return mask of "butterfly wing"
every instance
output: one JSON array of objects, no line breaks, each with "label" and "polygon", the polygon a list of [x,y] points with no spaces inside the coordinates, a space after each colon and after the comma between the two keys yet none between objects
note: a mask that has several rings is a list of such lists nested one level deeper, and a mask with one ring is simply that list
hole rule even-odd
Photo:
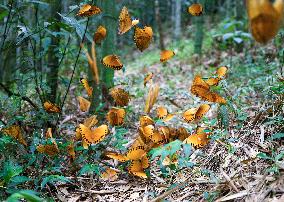
[{"label": "butterfly wing", "polygon": [[128,160],[130,160],[125,156],[117,153],[111,152],[107,152],[105,155],[110,158],[116,160],[120,162],[124,162]]},{"label": "butterfly wing", "polygon": [[50,102],[51,101],[47,101],[45,102],[44,103],[44,108],[46,112],[51,113],[60,113],[61,111],[59,107],[55,104]]},{"label": "butterfly wing", "polygon": [[105,66],[115,70],[121,70],[123,67],[123,65],[120,60],[118,56],[116,55],[107,55],[109,56],[105,56],[102,60],[102,64]]},{"label": "butterfly wing", "polygon": [[200,105],[200,106],[196,112],[195,117],[197,120],[202,118],[210,109],[210,105],[206,104],[204,104]]},{"label": "butterfly wing", "polygon": [[127,106],[130,100],[130,96],[129,93],[124,90],[120,88],[114,88],[110,90],[110,94],[114,100],[117,105],[123,107],[123,106]]},{"label": "butterfly wing", "polygon": [[165,62],[174,56],[175,54],[173,51],[169,50],[163,50],[162,52],[161,50],[160,56],[160,60],[161,62]]},{"label": "butterfly wing", "polygon": [[197,3],[195,3],[188,7],[188,11],[187,9],[188,13],[189,13],[194,16],[198,16],[202,15],[203,11],[203,6],[201,4]]},{"label": "butterfly wing", "polygon": [[119,17],[119,32],[117,33],[122,34],[123,34],[130,30],[132,26],[132,22],[131,17],[129,13],[127,8],[124,6],[121,11]]},{"label": "butterfly wing", "polygon": [[137,48],[142,52],[149,47],[150,44],[152,39],[153,34],[152,29],[151,27],[146,27],[145,25],[144,29],[140,28],[136,26],[134,32],[134,41],[136,45]]},{"label": "butterfly wing", "polygon": [[89,97],[91,97],[92,96],[93,88],[89,86],[88,80],[84,78],[81,78],[80,81],[85,89]]},{"label": "butterfly wing", "polygon": [[154,124],[154,122],[149,116],[145,115],[143,116],[141,116],[140,119],[140,126],[145,127],[143,126],[152,125]]},{"label": "butterfly wing", "polygon": [[80,96],[77,97],[79,103],[79,107],[82,112],[85,112],[89,110],[91,103],[91,102],[84,98]]},{"label": "butterfly wing", "polygon": [[141,156],[145,155],[146,151],[145,153],[145,149],[144,146],[137,146],[139,147],[134,147],[129,150],[126,154],[126,157],[131,160],[138,160],[142,157]]},{"label": "butterfly wing", "polygon": [[188,121],[188,123],[193,121],[195,118],[196,113],[198,109],[196,108],[192,108],[188,110],[183,113],[183,118],[187,123]]},{"label": "butterfly wing", "polygon": [[106,38],[107,32],[106,28],[103,26],[99,26],[96,31],[94,35],[93,39],[96,44],[99,44]]},{"label": "butterfly wing", "polygon": [[148,82],[153,78],[153,73],[151,72],[149,72],[144,79],[144,88]]},{"label": "butterfly wing", "polygon": [[157,110],[157,116],[159,119],[163,119],[167,117],[166,116],[168,115],[168,110],[164,107],[158,107]]}]

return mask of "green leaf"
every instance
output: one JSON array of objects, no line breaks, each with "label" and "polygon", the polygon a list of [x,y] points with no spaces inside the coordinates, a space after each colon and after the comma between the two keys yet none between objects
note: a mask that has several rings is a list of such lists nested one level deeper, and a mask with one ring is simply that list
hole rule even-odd
[{"label": "green leaf", "polygon": [[3,171],[0,174],[1,175],[2,175],[4,180],[7,185],[13,177],[17,176],[23,172],[23,168],[20,166],[12,162],[5,162],[3,167]]},{"label": "green leaf", "polygon": [[10,202],[17,202],[21,200],[19,199],[24,199],[29,202],[40,202],[45,201],[44,199],[37,196],[38,194],[38,193],[31,190],[21,190],[21,191],[14,193],[5,201]]},{"label": "green leaf", "polygon": [[269,136],[268,140],[272,140],[284,138],[284,133],[278,133],[274,134],[270,137]]},{"label": "green leaf", "polygon": [[44,178],[43,179],[41,184],[41,188],[43,189],[47,183],[51,183],[53,184],[55,182],[60,182],[58,181],[63,182],[70,182],[70,180],[63,176],[57,175],[50,175]]},{"label": "green leaf", "polygon": [[271,160],[273,160],[273,158],[269,156],[265,153],[258,153],[257,156],[259,158]]},{"label": "green leaf", "polygon": [[275,156],[275,160],[277,161],[281,160],[284,156],[284,152],[281,152],[281,153]]},{"label": "green leaf", "polygon": [[87,173],[91,173],[95,172],[96,174],[100,174],[99,166],[94,164],[85,164],[81,169],[79,172],[79,175],[82,175]]},{"label": "green leaf", "polygon": [[20,184],[24,183],[31,180],[29,177],[23,176],[15,176],[15,177],[11,179],[9,185],[7,186],[11,187],[15,187]]},{"label": "green leaf", "polygon": [[[85,28],[82,25],[81,27],[81,23],[80,23],[74,18],[70,17],[66,17],[59,13],[58,13],[66,23],[72,27],[74,27],[76,31],[76,32],[82,40],[83,37]],[[90,41],[92,41],[93,40],[91,36],[90,35],[86,33],[86,38]]]},{"label": "green leaf", "polygon": [[0,13],[0,21],[1,21],[7,16],[9,12],[6,10],[2,11]]}]

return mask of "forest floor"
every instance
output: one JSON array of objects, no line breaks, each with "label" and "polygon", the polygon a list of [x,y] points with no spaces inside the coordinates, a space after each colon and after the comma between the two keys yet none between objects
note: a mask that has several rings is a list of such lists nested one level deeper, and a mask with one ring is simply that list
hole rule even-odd
[{"label": "forest floor", "polygon": [[[250,69],[239,61],[245,61],[243,53],[236,53],[231,57],[224,52],[206,52],[200,61],[195,61],[194,57],[186,57],[186,49],[173,48],[177,55],[164,65],[159,62],[159,53],[152,50],[142,56],[137,55],[135,60],[129,59],[125,72],[116,72],[115,79],[115,84],[128,84],[124,86],[134,98],[130,104],[132,113],[128,114],[126,126],[129,130],[127,135],[130,144],[137,135],[138,121],[139,116],[143,114],[147,89],[143,85],[143,77],[149,71],[155,74],[152,82],[160,84],[160,92],[156,106],[166,106],[170,112],[180,112],[199,104],[201,100],[191,95],[188,89],[196,73],[207,75],[215,70],[212,66],[217,67],[223,65],[231,66],[227,77],[226,87],[233,96],[232,101],[239,99],[232,105],[246,112],[247,116],[240,126],[234,117],[230,121],[228,131],[225,137],[211,142],[204,148],[195,150],[191,156],[192,162],[199,166],[184,169],[180,172],[169,171],[170,175],[166,178],[162,177],[159,167],[155,165],[155,160],[151,162],[151,177],[146,180],[131,176],[126,173],[120,174],[117,180],[112,182],[106,182],[96,178],[88,177],[75,177],[74,186],[59,185],[55,197],[62,201],[159,201],[163,199],[170,201],[284,201],[284,177],[283,172],[284,164],[273,159],[256,157],[260,152],[270,157],[284,150],[284,146],[278,141],[267,140],[270,136],[283,130],[267,120],[276,115],[272,113],[260,112],[265,104],[267,109],[273,103],[264,103],[261,87],[256,83],[261,81],[264,88],[269,79],[263,81],[262,72],[258,73],[253,72],[256,68]],[[214,104],[207,115],[208,120],[217,118],[218,105]],[[173,126],[184,126],[188,124],[177,119],[173,119],[169,124]],[[268,171],[268,169],[278,169],[277,175]],[[258,93],[254,94],[252,88],[256,88],[259,87]],[[207,175],[202,174],[201,170],[208,170]],[[191,131],[195,126],[187,126]],[[209,124],[205,120],[204,125]],[[112,165],[116,167],[116,161]],[[255,85],[251,86],[252,81]],[[179,55],[183,55],[181,59]],[[241,93],[238,89],[242,89]]]}]

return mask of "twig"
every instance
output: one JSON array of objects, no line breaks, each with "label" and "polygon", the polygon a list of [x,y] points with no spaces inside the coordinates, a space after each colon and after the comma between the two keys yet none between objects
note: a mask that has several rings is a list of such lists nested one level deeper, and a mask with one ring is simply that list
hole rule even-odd
[{"label": "twig", "polygon": [[224,172],[222,168],[221,167],[221,172],[224,177],[231,187],[232,188],[237,192],[240,192],[233,182],[232,181],[230,177]]},{"label": "twig", "polygon": [[118,192],[115,190],[111,191],[113,190],[97,190],[99,191],[93,190],[86,190],[88,191],[82,190],[77,190],[77,191],[86,193],[99,194],[112,194]]},{"label": "twig", "polygon": [[[80,45],[79,51],[78,51],[74,66],[72,72],[70,80],[68,84],[68,85],[65,95],[64,95],[62,103],[60,107],[61,108],[61,112],[57,119],[55,127],[57,127],[59,122],[60,117],[61,119],[62,114],[62,110],[64,105],[69,91],[72,83],[75,72],[79,58],[79,57],[81,53],[82,48]],[[87,30],[89,22],[89,18],[88,18],[85,28],[84,33],[82,37],[81,44],[84,42],[85,37]]]},{"label": "twig", "polygon": [[38,110],[38,106],[34,103],[33,103],[31,99],[25,96],[23,96],[17,93],[15,93],[8,89],[4,84],[0,83],[0,88],[1,86],[3,90],[7,93],[9,97],[14,96],[20,97],[21,99],[29,103],[34,109]]}]

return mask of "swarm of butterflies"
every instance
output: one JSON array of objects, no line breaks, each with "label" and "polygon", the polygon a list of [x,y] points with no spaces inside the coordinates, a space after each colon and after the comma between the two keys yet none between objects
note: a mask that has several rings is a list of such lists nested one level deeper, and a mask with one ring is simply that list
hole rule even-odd
[{"label": "swarm of butterflies", "polygon": [[[178,139],[197,148],[201,148],[208,144],[210,134],[208,128],[198,127],[193,134],[189,134],[186,129],[182,127],[178,128],[157,125],[149,115],[157,99],[159,92],[159,85],[152,82],[154,74],[150,72],[144,77],[144,86],[149,85],[149,90],[144,109],[145,115],[141,116],[139,121],[138,136],[126,153],[121,153],[110,151],[106,152],[105,156],[110,159],[120,162],[130,162],[128,168],[129,173],[142,178],[147,178],[145,171],[150,165],[147,153],[151,149]],[[76,141],[82,141],[82,145],[86,150],[90,145],[101,143],[110,132],[108,125],[113,126],[122,126],[125,122],[126,111],[123,107],[128,105],[131,97],[128,92],[119,87],[113,87],[109,93],[115,103],[114,107],[110,108],[106,116],[107,124],[96,126],[98,122],[97,117],[93,115],[77,126],[75,138],[67,148],[67,151],[73,161],[76,156],[74,145]],[[258,42],[265,43],[276,35],[280,26],[283,11],[283,0],[276,0],[273,4],[268,0],[248,0],[248,12],[253,36]],[[213,103],[226,104],[226,100],[214,90],[214,86],[218,86],[220,81],[226,76],[228,69],[226,66],[221,66],[213,76],[205,79],[200,75],[196,75],[189,90],[192,94],[198,97],[202,100]],[[134,27],[134,41],[138,50],[143,51],[149,47],[153,36],[153,30],[150,26],[138,27],[139,21],[137,18],[132,20],[127,8],[123,7],[119,16],[119,29],[118,34],[122,35]],[[189,109],[183,112],[169,113],[166,107],[161,106],[156,108],[156,117],[164,122],[168,122],[176,116],[180,116],[185,122],[198,124],[210,109],[210,104],[201,104],[200,106]],[[105,27],[99,26],[94,34],[91,53],[86,53],[89,65],[93,73],[94,79],[98,85],[99,79],[95,51],[95,44],[100,44],[107,37],[107,31]],[[60,151],[56,142],[52,135],[51,127],[45,133],[46,144],[41,144],[37,146],[37,151],[51,156],[57,155]],[[12,125],[1,130],[1,132],[15,139],[20,143],[27,147],[27,144],[22,134],[21,126],[16,125]],[[108,55],[103,58],[101,62],[105,66],[114,70],[121,70],[124,66],[117,55]],[[103,10],[96,6],[87,4],[81,7],[77,15],[83,17],[89,17],[95,15],[100,14]],[[47,113],[61,113],[61,108],[57,105],[48,101],[44,101],[43,107]],[[82,112],[87,112],[91,105],[91,101],[81,96],[77,96],[79,107]],[[203,9],[202,5],[197,3],[188,7],[188,13],[194,16],[199,16],[203,14]],[[162,50],[160,56],[160,61],[165,62],[172,58],[175,54],[172,50]],[[87,79],[81,78],[81,82],[89,98],[93,96],[93,89],[89,84]],[[111,168],[107,168],[102,174],[101,177],[106,179],[115,178],[117,171]]]}]

